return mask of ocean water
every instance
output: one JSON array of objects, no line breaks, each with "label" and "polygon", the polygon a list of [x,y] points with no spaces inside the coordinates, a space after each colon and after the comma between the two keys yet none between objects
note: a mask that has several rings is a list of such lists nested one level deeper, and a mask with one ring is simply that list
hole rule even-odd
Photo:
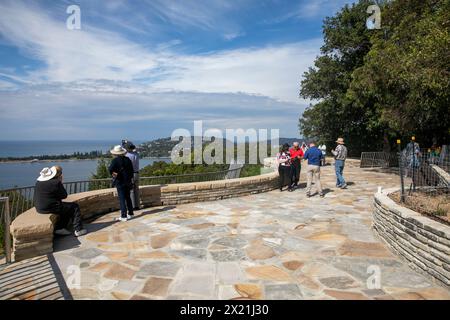
[{"label": "ocean water", "polygon": [[[98,140],[92,140],[88,141],[84,140],[71,140],[67,141],[0,141],[0,158],[11,157],[26,157],[30,156],[53,155],[73,154],[75,152],[103,151],[104,153],[108,152],[111,148],[113,146],[121,143],[121,141],[109,140],[110,141]],[[136,144],[140,143],[140,141],[132,141]]]},{"label": "ocean water", "polygon": [[[32,163],[28,162],[18,162],[0,163],[0,190],[10,188],[16,187],[33,186],[35,183],[40,171],[45,167],[49,167],[55,165],[59,165],[63,168],[64,182],[88,180],[96,170],[97,166],[97,160],[71,160],[69,161],[53,161],[49,162],[45,161],[36,162]],[[170,159],[145,158],[147,159],[140,159],[140,164],[141,168],[151,164],[156,161],[170,161]]]},{"label": "ocean water", "polygon": [[[73,181],[88,180],[96,170],[97,164],[97,160],[69,160],[67,161],[53,161],[25,162],[8,162],[4,163],[0,162],[0,190],[8,188],[17,187],[30,186],[34,185],[41,169],[55,165],[60,165],[63,169],[65,182]],[[72,154],[75,152],[88,152],[96,150],[102,150],[105,154],[109,151],[111,147],[121,143],[121,141],[83,141],[0,141],[0,157],[21,157],[45,155],[51,155]],[[140,160],[140,164],[141,168],[156,161],[170,161],[170,159],[163,159],[149,158]],[[136,144],[142,143],[139,141],[132,141]]]}]

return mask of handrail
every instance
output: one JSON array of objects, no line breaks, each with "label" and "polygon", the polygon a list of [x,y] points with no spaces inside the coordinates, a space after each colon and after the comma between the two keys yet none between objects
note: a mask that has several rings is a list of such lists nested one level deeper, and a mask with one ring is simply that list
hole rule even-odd
[{"label": "handrail", "polygon": [[[175,175],[148,176],[143,176],[138,179],[167,179],[185,177],[202,176],[207,175],[211,175],[223,173],[227,173],[241,170],[241,168],[236,169],[217,171],[197,173],[194,173]],[[102,179],[97,179],[81,180],[64,182],[63,184],[87,183],[104,182],[111,182],[111,178],[100,178]],[[34,188],[34,185],[30,186],[27,186],[10,188],[6,189],[1,189],[0,192],[4,193],[7,192],[11,192],[16,191],[20,189]]]},{"label": "handrail", "polygon": [[10,228],[11,220],[9,204],[9,198],[7,197],[0,197],[0,203],[4,202],[3,218],[1,222],[0,223],[3,222],[4,228],[4,237],[3,241],[5,253],[6,261],[7,264],[11,263],[11,243]]}]

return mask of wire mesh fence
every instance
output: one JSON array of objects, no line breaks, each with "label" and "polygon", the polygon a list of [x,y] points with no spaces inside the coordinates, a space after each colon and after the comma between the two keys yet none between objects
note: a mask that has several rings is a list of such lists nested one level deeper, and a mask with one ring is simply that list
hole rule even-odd
[{"label": "wire mesh fence", "polygon": [[[450,159],[449,146],[444,146],[439,149],[420,149],[417,143],[411,141],[405,149],[400,152],[398,157],[399,162],[402,185],[399,195],[394,195],[399,201],[404,203],[408,208],[448,224],[450,224]],[[408,183],[403,182],[408,180]]]},{"label": "wire mesh fence", "polygon": [[381,168],[385,168],[398,167],[398,154],[395,152],[362,152],[361,155],[360,168],[374,168],[378,167]]}]

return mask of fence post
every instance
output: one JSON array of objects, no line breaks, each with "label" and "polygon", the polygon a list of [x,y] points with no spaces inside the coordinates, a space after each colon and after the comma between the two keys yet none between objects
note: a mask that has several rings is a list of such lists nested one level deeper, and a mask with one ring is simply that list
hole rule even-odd
[{"label": "fence post", "polygon": [[398,149],[399,165],[399,169],[401,184],[401,202],[404,203],[405,201],[404,183],[403,166],[402,156],[401,147],[401,141],[399,138],[397,141]]},{"label": "fence post", "polygon": [[6,263],[11,263],[11,244],[10,229],[11,219],[10,212],[9,197],[3,197],[5,198],[0,198],[0,201],[5,201],[4,214],[4,224],[5,228],[4,233],[4,242],[5,248]]}]

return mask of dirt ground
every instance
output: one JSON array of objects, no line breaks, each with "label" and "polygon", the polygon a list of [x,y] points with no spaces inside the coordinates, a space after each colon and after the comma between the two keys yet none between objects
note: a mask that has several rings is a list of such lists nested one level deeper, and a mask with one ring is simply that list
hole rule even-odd
[{"label": "dirt ground", "polygon": [[[447,190],[447,192],[441,192],[437,191],[433,192],[417,191],[410,195],[406,191],[405,202],[403,205],[410,209],[420,213],[426,216],[450,225],[450,195]],[[400,192],[397,192],[390,195],[391,199],[400,204]]]}]

